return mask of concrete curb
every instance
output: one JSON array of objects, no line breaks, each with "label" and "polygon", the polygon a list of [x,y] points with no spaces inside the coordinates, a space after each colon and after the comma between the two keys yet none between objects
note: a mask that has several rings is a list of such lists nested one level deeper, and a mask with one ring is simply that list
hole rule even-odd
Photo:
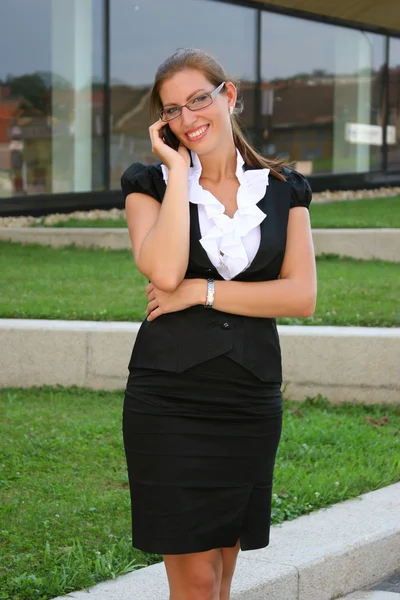
[{"label": "concrete curb", "polygon": [[[331,600],[377,582],[400,569],[400,482],[387,487],[312,513],[272,528],[270,547],[240,553],[232,586],[232,600],[325,600]],[[68,594],[54,600],[68,599],[85,600],[89,591],[91,600],[168,600],[168,586],[163,564],[157,564],[97,585],[89,589]]]},{"label": "concrete curb", "polygon": [[313,229],[312,233],[315,251],[315,255],[328,254],[332,254],[366,260],[370,260],[374,259],[395,262],[400,262],[400,229]]},{"label": "concrete curb", "polygon": [[389,592],[383,591],[359,591],[349,595],[342,600],[400,600],[400,594],[396,593]]},{"label": "concrete curb", "polygon": [[[139,323],[45,320],[0,319],[0,387],[27,387],[45,385],[83,386],[95,389],[124,389],[128,373],[127,367],[138,329]],[[279,326],[283,364],[285,395],[288,399],[298,400],[322,394],[332,402],[392,403],[400,401],[400,372],[397,359],[400,355],[400,328],[327,327],[311,326]]]},{"label": "concrete curb", "polygon": [[[400,262],[400,229],[312,229],[315,251],[317,255],[330,253],[367,260],[376,259],[396,262]],[[59,247],[73,244],[83,247],[89,247],[115,249],[131,249],[131,243],[127,229],[115,228],[60,228],[40,227],[34,228],[24,227],[14,228],[0,227],[0,240],[24,243],[32,243]]]}]

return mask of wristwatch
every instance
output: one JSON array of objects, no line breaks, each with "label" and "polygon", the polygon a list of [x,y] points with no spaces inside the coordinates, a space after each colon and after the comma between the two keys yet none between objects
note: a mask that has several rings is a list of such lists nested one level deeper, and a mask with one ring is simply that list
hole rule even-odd
[{"label": "wristwatch", "polygon": [[211,308],[213,307],[214,297],[215,290],[214,281],[211,277],[207,281],[207,294],[205,308]]}]

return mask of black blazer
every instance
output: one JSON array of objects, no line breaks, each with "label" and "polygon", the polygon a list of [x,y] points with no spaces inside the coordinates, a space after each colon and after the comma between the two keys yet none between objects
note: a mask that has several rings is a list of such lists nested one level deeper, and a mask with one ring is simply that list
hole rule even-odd
[{"label": "black blazer", "polygon": [[[198,305],[181,311],[162,315],[152,322],[144,320],[138,332],[129,364],[129,371],[137,366],[178,372],[217,356],[224,354],[251,371],[263,381],[282,382],[282,373],[280,345],[275,319],[252,317],[231,314]],[[261,223],[261,239],[257,254],[249,267],[233,279],[237,281],[262,281],[278,279],[284,256],[289,211],[292,206],[309,206],[312,195],[308,180],[297,172],[284,167],[283,172],[287,179],[285,183],[270,175],[265,195],[256,205],[268,215]],[[166,187],[159,162],[149,165],[134,163],[122,174],[121,185],[125,197],[132,192],[144,192],[162,203]],[[197,205],[190,203],[190,251],[186,278],[223,279],[211,262],[199,241],[201,237]]]}]

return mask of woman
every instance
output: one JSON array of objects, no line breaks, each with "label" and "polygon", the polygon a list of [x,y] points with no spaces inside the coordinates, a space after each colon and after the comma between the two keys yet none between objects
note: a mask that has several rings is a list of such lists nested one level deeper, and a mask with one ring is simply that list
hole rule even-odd
[{"label": "woman", "polygon": [[[315,263],[308,211],[312,191],[304,177],[277,162],[265,160],[245,139],[236,120],[237,89],[216,59],[196,49],[177,51],[158,68],[151,96],[152,111],[160,118],[149,128],[153,152],[161,162],[151,165],[133,163],[122,176],[128,224],[136,266],[150,281],[147,287],[147,318],[141,325],[130,361],[123,413],[123,433],[131,496],[133,547],[163,555],[170,588],[170,600],[228,600],[238,551],[266,547],[269,542],[272,478],[282,419],[281,358],[275,317],[313,315],[316,297]],[[180,144],[177,150],[169,145],[172,133]]]}]

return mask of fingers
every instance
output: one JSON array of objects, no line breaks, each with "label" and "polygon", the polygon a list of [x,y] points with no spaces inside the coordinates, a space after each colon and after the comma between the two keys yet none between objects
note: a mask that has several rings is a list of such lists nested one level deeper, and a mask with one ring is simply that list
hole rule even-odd
[{"label": "fingers", "polygon": [[167,122],[163,122],[160,118],[159,120],[149,127],[149,132],[151,140],[153,146],[161,141],[164,143],[162,139],[162,130],[167,124]]},{"label": "fingers", "polygon": [[158,317],[161,316],[162,312],[158,307],[151,312],[150,313],[147,318],[147,321],[152,321]]},{"label": "fingers", "polygon": [[159,130],[161,129],[168,124],[167,122],[163,121],[160,119],[157,120],[157,121],[152,124],[149,128],[149,130]]},{"label": "fingers", "polygon": [[152,134],[156,133],[160,134],[160,133],[162,130],[167,124],[167,122],[165,122],[160,119],[159,120],[152,124],[149,128],[150,136],[152,136]]},{"label": "fingers", "polygon": [[[181,144],[177,151],[172,148],[169,144],[164,141],[162,129],[169,124],[160,120],[149,127],[149,130],[152,147],[152,151],[170,170],[177,160],[181,166],[190,167],[190,157],[186,148]],[[182,164],[182,157],[184,162]]]},{"label": "fingers", "polygon": [[149,297],[149,294],[154,293],[155,296],[155,292],[156,294],[154,286],[152,283],[148,283],[145,288],[146,296]]},{"label": "fingers", "polygon": [[154,299],[148,303],[146,310],[146,313],[149,314],[154,310],[157,308],[159,308],[159,304],[158,304],[157,300]]},{"label": "fingers", "polygon": [[156,296],[155,291],[153,291],[147,294],[147,296],[148,302],[152,301],[156,299]]}]

